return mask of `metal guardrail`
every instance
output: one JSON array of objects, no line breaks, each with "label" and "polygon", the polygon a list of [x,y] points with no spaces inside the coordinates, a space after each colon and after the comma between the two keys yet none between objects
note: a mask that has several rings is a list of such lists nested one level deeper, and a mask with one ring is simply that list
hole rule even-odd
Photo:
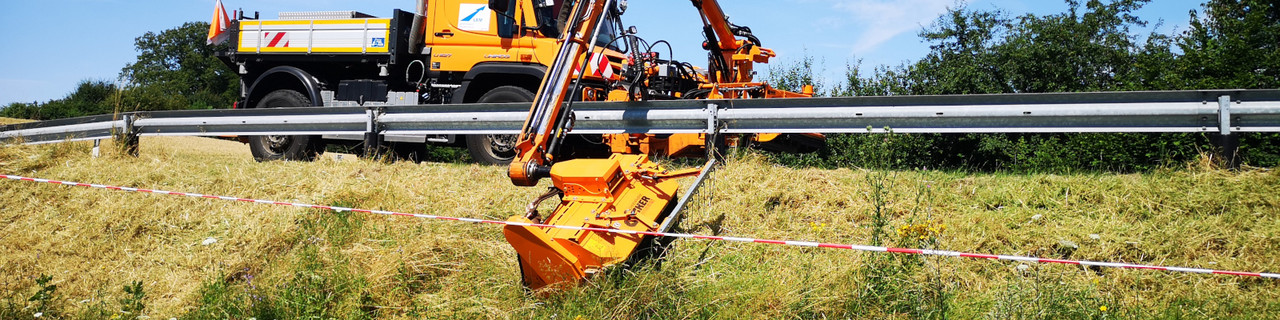
[{"label": "metal guardrail", "polygon": [[[1234,132],[1280,132],[1280,90],[1212,90],[1208,91],[1175,91],[864,97],[732,100],[689,100],[638,102],[579,102],[574,105],[575,118],[572,133],[587,134],[614,133],[782,133],[880,133],[889,129],[902,133],[1203,132],[1228,135]],[[527,115],[529,103],[492,104],[252,109],[136,112],[0,126],[0,141],[21,141],[28,144],[110,138],[114,134],[132,136],[316,135],[335,134],[517,134]]]}]

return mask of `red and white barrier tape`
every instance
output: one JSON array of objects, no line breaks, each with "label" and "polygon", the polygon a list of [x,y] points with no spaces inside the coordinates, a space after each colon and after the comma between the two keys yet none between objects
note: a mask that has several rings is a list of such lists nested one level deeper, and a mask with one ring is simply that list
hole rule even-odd
[{"label": "red and white barrier tape", "polygon": [[998,260],[1009,260],[1025,262],[1068,264],[1076,265],[1117,268],[1159,270],[1173,272],[1234,275],[1280,279],[1280,274],[1272,273],[1260,273],[1177,267],[1077,260],[1046,259],[1024,256],[996,255],[939,250],[918,249],[799,241],[759,239],[734,237],[709,236],[690,234],[638,231],[600,228],[552,225],[454,217],[405,213],[391,211],[362,209],[231,197],[125,187],[52,180],[0,174],[5,179],[134,192],[171,195],[254,203],[330,210],[340,212],[344,211],[397,216],[500,225],[509,225],[564,229],[597,232],[713,240],[788,245],[792,246],[843,249],[864,251],[943,256]]}]

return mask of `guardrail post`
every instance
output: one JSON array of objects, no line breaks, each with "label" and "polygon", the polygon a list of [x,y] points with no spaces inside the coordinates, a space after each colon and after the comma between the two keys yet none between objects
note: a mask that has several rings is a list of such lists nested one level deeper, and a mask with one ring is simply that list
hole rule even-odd
[{"label": "guardrail post", "polygon": [[138,133],[134,126],[135,117],[131,114],[123,114],[122,118],[124,125],[123,131],[118,133],[116,139],[119,144],[120,142],[120,150],[126,154],[135,157],[139,157],[139,138]]},{"label": "guardrail post", "polygon": [[364,138],[364,143],[363,156],[367,159],[379,159],[382,155],[382,136],[380,133],[382,130],[382,126],[378,121],[378,117],[381,112],[377,107],[369,107],[365,109],[368,116],[366,124],[366,130]]},{"label": "guardrail post", "polygon": [[706,111],[708,115],[707,122],[707,127],[705,135],[705,146],[707,159],[720,161],[723,160],[723,155],[726,145],[724,140],[719,131],[718,114],[719,105],[715,103],[706,103]]},{"label": "guardrail post", "polygon": [[1220,155],[1224,161],[1228,168],[1235,169],[1239,167],[1240,163],[1238,156],[1239,136],[1231,133],[1231,106],[1232,100],[1230,95],[1223,95],[1218,98],[1219,108],[1219,133],[1216,143],[1219,148]]}]

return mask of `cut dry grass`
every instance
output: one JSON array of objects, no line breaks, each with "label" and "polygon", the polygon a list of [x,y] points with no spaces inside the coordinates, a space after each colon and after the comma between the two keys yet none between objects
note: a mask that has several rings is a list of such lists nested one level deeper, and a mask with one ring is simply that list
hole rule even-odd
[{"label": "cut dry grass", "polygon": [[[571,291],[538,299],[521,289],[514,255],[496,227],[98,190],[0,180],[0,292],[15,317],[38,308],[26,300],[37,292],[39,275],[51,275],[61,315],[90,317],[120,313],[125,286],[140,280],[145,293],[143,313],[153,318],[453,318],[844,318],[984,317],[1061,318],[1180,316],[1186,317],[1249,318],[1280,314],[1280,280],[1046,265],[871,254],[860,252],[690,240],[677,240],[661,266],[609,273]],[[992,253],[1272,272],[1280,265],[1280,174],[1266,170],[1227,171],[1198,166],[1137,174],[1019,175],[800,169],[776,167],[750,155],[734,160],[718,172],[681,223],[684,232],[767,238],[867,244],[878,234],[885,244]],[[107,151],[102,158],[90,158],[88,143],[0,147],[0,172],[45,178],[222,195],[501,220],[518,211],[543,189],[511,187],[503,168],[474,165],[336,161],[255,163],[240,143],[200,138],[144,138],[139,159]]]},{"label": "cut dry grass", "polygon": [[22,123],[31,122],[34,120],[20,119],[12,118],[0,117],[0,125],[4,125]]}]

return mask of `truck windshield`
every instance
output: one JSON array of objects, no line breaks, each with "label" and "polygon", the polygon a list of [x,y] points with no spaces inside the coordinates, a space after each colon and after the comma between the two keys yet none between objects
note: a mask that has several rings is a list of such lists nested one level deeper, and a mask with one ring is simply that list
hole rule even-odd
[{"label": "truck windshield", "polygon": [[622,47],[626,41],[620,40],[615,41],[620,35],[618,30],[620,24],[619,17],[611,13],[609,18],[607,18],[604,24],[599,27],[600,31],[598,35],[596,45],[599,46],[603,46],[616,51],[622,52],[626,52]]},{"label": "truck windshield", "polygon": [[[537,20],[539,32],[545,36],[551,38],[558,38],[563,24],[559,21],[560,15],[560,10],[564,5],[564,0],[537,0],[535,6],[535,15]],[[608,17],[605,22],[600,28],[596,43],[597,46],[604,46],[610,49],[621,52],[626,52],[624,47],[626,41],[613,41],[620,36],[619,32],[621,24],[620,18],[615,10],[609,10]],[[573,5],[574,0],[570,0],[569,5]]]}]

